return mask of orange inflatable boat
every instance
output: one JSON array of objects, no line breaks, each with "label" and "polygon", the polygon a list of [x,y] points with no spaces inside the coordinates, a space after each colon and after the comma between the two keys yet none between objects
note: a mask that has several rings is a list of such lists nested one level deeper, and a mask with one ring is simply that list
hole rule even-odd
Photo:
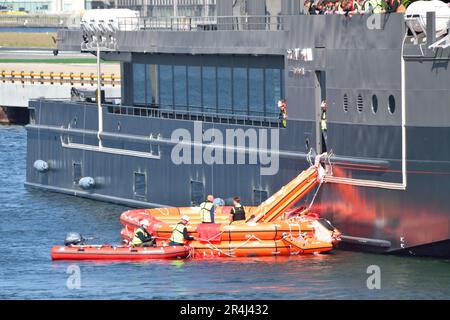
[{"label": "orange inflatable boat", "polygon": [[190,254],[190,247],[186,246],[141,247],[122,246],[100,245],[72,245],[70,246],[54,246],[51,250],[51,256],[52,260],[140,260],[163,259],[180,259],[187,258]]}]

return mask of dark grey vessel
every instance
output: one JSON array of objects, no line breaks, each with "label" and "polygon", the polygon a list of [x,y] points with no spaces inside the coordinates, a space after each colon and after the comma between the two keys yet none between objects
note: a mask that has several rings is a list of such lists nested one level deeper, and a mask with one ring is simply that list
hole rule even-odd
[{"label": "dark grey vessel", "polygon": [[[314,16],[302,15],[295,1],[281,1],[277,12],[267,17],[265,1],[247,1],[247,17],[233,17],[233,2],[217,0],[216,19],[197,20],[161,19],[149,19],[135,31],[120,31],[115,34],[117,46],[101,54],[104,59],[122,61],[122,104],[103,104],[102,129],[99,133],[99,113],[96,103],[46,100],[30,101],[32,122],[28,125],[27,186],[139,207],[160,206],[188,206],[196,203],[209,193],[226,199],[239,194],[245,204],[258,204],[308,166],[308,152],[333,151],[332,163],[333,175],[320,189],[314,203],[315,210],[332,221],[344,234],[343,246],[354,250],[450,258],[450,152],[448,146],[450,139],[450,95],[449,48],[428,48],[436,39],[432,36],[416,45],[402,14],[345,16],[339,15]],[[185,128],[192,133],[199,122],[204,130],[214,128],[223,132],[230,128],[279,129],[279,172],[275,175],[260,175],[261,163],[240,165],[174,164],[170,156],[176,142],[170,138],[175,129]],[[79,50],[82,40],[82,30],[59,31],[60,50]],[[320,102],[328,101],[328,139],[325,151],[321,141],[320,120]],[[282,98],[287,100],[288,118],[286,129],[279,124],[277,101]],[[313,58],[307,59],[295,57],[295,49],[310,49]],[[79,182],[82,177],[93,177],[95,186],[82,189]],[[36,159],[48,163],[48,170],[36,170]],[[429,34],[434,34],[433,16],[429,14]],[[309,205],[312,194],[303,205]],[[100,135],[102,148],[98,147]]]}]

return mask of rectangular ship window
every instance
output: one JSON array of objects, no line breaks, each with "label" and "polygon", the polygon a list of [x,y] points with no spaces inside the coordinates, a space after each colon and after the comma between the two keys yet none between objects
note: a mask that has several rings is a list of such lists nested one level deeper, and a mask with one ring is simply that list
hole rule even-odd
[{"label": "rectangular ship window", "polygon": [[201,75],[201,66],[188,66],[188,103],[190,110],[202,112],[202,97],[201,90],[202,92]]},{"label": "rectangular ship window", "polygon": [[173,102],[174,95],[173,86],[174,82],[173,75],[173,65],[159,65],[159,102],[163,109],[172,109],[174,101]]},{"label": "rectangular ship window", "polygon": [[151,144],[150,149],[151,147],[151,154],[155,156],[160,156],[160,145],[158,144]]},{"label": "rectangular ship window", "polygon": [[74,184],[78,184],[80,179],[82,178],[82,168],[81,163],[75,163],[74,161],[73,166],[73,182]]},{"label": "rectangular ship window", "polygon": [[217,103],[216,98],[217,78],[216,71],[215,67],[206,66],[202,68],[202,79],[203,101],[203,111],[206,112],[212,113],[216,112]]},{"label": "rectangular ship window", "polygon": [[256,189],[253,192],[253,199],[254,205],[258,205],[265,201],[268,197],[268,192],[264,190],[260,190]]},{"label": "rectangular ship window", "polygon": [[146,173],[142,173],[136,172],[134,174],[134,195],[140,197],[146,197],[147,194]]},{"label": "rectangular ship window", "polygon": [[218,101],[219,113],[224,114],[229,114],[232,110],[232,69],[228,67],[218,67],[217,69],[218,93],[217,91],[218,97]]},{"label": "rectangular ship window", "polygon": [[245,115],[248,114],[248,83],[247,68],[233,68],[233,109],[235,114]]},{"label": "rectangular ship window", "polygon": [[282,73],[280,69],[265,69],[265,112],[267,117],[275,117],[279,114],[278,106],[278,102],[282,97]]},{"label": "rectangular ship window", "polygon": [[195,181],[191,180],[191,205],[193,206],[197,206],[201,204],[204,200],[205,195],[204,186],[203,182]]},{"label": "rectangular ship window", "polygon": [[140,104],[142,105],[146,103],[146,65],[144,64],[133,64],[132,66],[133,78],[133,100],[134,104]]},{"label": "rectangular ship window", "polygon": [[249,71],[249,103],[250,115],[255,116],[264,116],[264,69],[250,68]]},{"label": "rectangular ship window", "polygon": [[187,70],[186,66],[180,65],[174,65],[174,94],[175,95],[174,99],[175,109],[182,110],[187,110]]}]

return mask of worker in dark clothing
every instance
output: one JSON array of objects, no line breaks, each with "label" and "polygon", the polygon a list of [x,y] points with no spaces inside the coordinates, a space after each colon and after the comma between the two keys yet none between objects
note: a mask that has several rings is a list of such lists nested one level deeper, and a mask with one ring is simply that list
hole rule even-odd
[{"label": "worker in dark clothing", "polygon": [[322,152],[326,152],[327,150],[327,105],[326,101],[322,101],[321,106],[321,120],[320,125],[322,136]]},{"label": "worker in dark clothing", "polygon": [[150,224],[148,220],[144,219],[145,220],[142,220],[140,224],[141,226],[135,231],[134,236],[131,242],[131,245],[134,246],[145,247],[149,247],[156,246],[156,242],[152,235],[147,231],[147,227],[148,228]]},{"label": "worker in dark clothing", "polygon": [[240,202],[241,202],[240,197],[237,197],[237,196],[233,198],[233,207],[231,210],[231,214],[232,222],[245,220],[246,219],[244,207],[242,206]]},{"label": "worker in dark clothing", "polygon": [[181,221],[177,224],[173,231],[171,236],[169,245],[172,246],[183,246],[185,243],[185,241],[191,241],[196,239],[190,235],[189,237],[186,226],[189,222],[189,216],[185,215],[181,217]]},{"label": "worker in dark clothing", "polygon": [[386,13],[396,13],[400,5],[400,1],[398,0],[389,0],[385,1],[386,5]]}]

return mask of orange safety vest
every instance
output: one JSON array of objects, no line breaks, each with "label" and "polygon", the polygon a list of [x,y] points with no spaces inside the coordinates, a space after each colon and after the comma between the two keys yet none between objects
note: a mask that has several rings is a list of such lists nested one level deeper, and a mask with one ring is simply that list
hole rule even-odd
[{"label": "orange safety vest", "polygon": [[399,13],[405,13],[406,11],[406,7],[402,4],[400,4],[399,7],[398,7],[396,12]]}]

